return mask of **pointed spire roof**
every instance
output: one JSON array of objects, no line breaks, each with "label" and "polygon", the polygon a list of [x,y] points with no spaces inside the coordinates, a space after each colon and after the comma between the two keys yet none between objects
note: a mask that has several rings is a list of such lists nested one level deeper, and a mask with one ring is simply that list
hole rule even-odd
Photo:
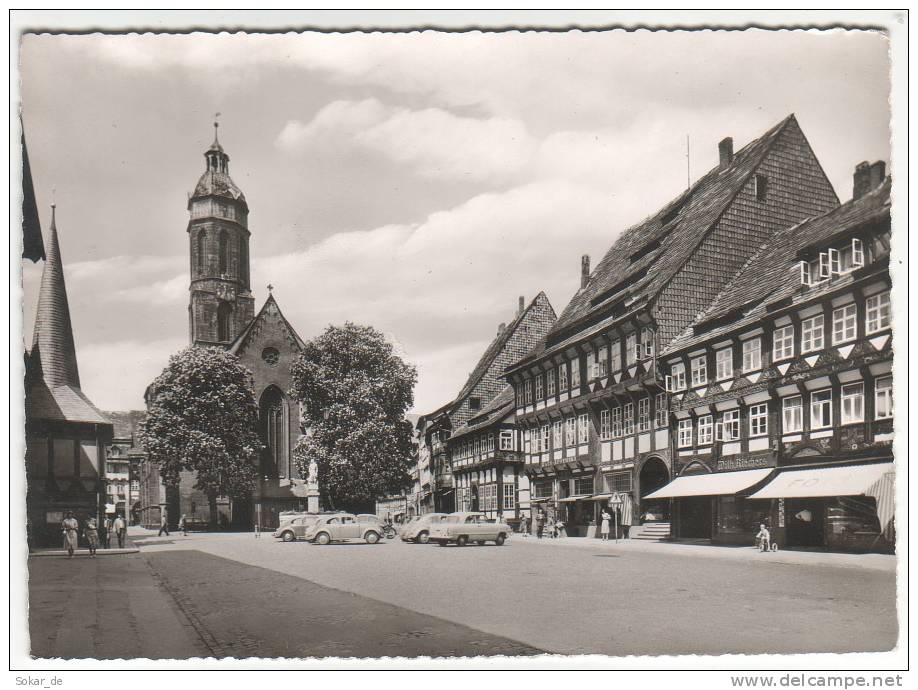
[{"label": "pointed spire roof", "polygon": [[37,358],[45,382],[49,388],[65,385],[80,389],[80,383],[70,314],[56,224],[56,209],[52,204],[52,216],[46,253],[46,261],[43,269],[34,329],[32,352],[33,358]]}]

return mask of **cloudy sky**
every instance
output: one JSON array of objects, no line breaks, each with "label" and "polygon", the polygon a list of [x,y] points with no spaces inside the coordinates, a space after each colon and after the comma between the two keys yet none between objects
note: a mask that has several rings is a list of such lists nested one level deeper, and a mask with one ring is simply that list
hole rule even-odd
[{"label": "cloudy sky", "polygon": [[[204,168],[203,152],[213,138],[212,115],[221,111],[220,140],[231,157],[230,172],[249,202],[253,285],[259,307],[271,282],[282,310],[305,339],[348,319],[384,330],[419,371],[415,412],[425,412],[451,399],[498,328],[512,318],[518,296],[546,292],[559,314],[578,286],[581,254],[591,254],[594,265],[623,229],[658,209],[686,186],[686,134],[691,140],[690,171],[694,180],[716,163],[718,140],[732,135],[738,149],[793,111],[842,200],[850,198],[852,168],[861,160],[889,159],[887,43],[881,35],[859,32],[616,33],[333,34],[128,36],[26,36],[21,49],[22,109],[39,206],[46,229],[52,197],[58,205],[58,223],[84,390],[103,409],[140,408],[144,387],[187,340],[188,271],[186,199]],[[29,341],[41,266],[23,265],[25,339]]]}]

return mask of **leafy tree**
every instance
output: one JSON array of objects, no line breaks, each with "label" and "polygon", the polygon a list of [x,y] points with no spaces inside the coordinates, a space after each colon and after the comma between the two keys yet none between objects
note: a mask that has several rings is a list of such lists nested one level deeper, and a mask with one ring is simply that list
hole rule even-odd
[{"label": "leafy tree", "polygon": [[215,528],[217,516],[216,500],[219,495],[238,497],[247,496],[255,487],[261,445],[257,431],[258,410],[253,391],[252,377],[235,356],[220,348],[187,347],[171,357],[168,365],[149,387],[147,393],[147,416],[140,429],[140,439],[151,460],[158,464],[163,482],[170,486],[178,486],[180,471],[188,470],[196,472],[195,488],[204,492],[209,502],[211,527]]},{"label": "leafy tree", "polygon": [[300,401],[308,433],[297,444],[294,457],[303,477],[307,475],[310,460],[316,460],[322,503],[331,508],[361,508],[369,505],[379,497],[397,492],[410,486],[410,469],[412,450],[412,427],[404,418],[406,410],[413,404],[413,389],[417,379],[416,369],[400,359],[384,336],[373,328],[348,322],[342,327],[329,326],[323,334],[308,342],[291,369],[293,384],[290,394]]}]

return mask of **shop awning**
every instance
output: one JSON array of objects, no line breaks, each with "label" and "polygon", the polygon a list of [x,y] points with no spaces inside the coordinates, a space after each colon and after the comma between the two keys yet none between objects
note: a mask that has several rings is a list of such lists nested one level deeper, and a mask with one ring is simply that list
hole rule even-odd
[{"label": "shop awning", "polygon": [[530,499],[530,503],[540,503],[547,502],[551,500],[550,498],[532,498],[534,499]]},{"label": "shop awning", "polygon": [[579,495],[575,496],[572,496],[560,499],[559,502],[562,503],[571,503],[582,500],[588,500],[592,497],[589,495]]},{"label": "shop awning", "polygon": [[644,499],[653,499],[700,496],[733,495],[765,479],[774,470],[767,468],[761,469],[711,473],[678,477],[667,485],[644,497]]},{"label": "shop awning", "polygon": [[589,500],[598,501],[604,501],[609,499],[614,495],[611,493],[603,493],[601,494],[596,494],[589,498]]},{"label": "shop awning", "polygon": [[833,496],[865,495],[886,473],[894,472],[893,462],[804,469],[783,469],[764,487],[749,497],[753,499],[792,498],[803,498]]}]

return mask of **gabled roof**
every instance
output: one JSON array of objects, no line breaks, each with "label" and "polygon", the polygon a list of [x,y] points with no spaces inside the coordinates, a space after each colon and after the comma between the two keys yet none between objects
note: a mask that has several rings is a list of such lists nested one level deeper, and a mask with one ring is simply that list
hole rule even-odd
[{"label": "gabled roof", "polygon": [[36,369],[40,369],[42,377],[49,388],[53,389],[60,386],[68,386],[79,389],[80,383],[70,314],[56,224],[56,211],[53,205],[45,264],[43,268],[34,327],[33,342],[30,357]]},{"label": "gabled roof", "polygon": [[233,354],[238,354],[247,343],[259,325],[271,314],[276,313],[287,330],[292,343],[301,351],[305,346],[304,342],[290,323],[284,316],[272,294],[269,295],[261,309],[247,326],[243,329],[232,343],[228,346],[228,351]]},{"label": "gabled roof", "polygon": [[808,287],[801,285],[799,278],[799,253],[809,247],[822,246],[868,225],[889,221],[891,180],[888,176],[881,185],[863,196],[849,201],[829,212],[781,230],[766,241],[729,282],[705,311],[701,313],[689,327],[666,347],[662,354],[666,355],[760,320],[767,313],[769,305],[789,299],[793,302],[797,298],[809,301],[823,291],[836,291],[842,283],[833,280],[821,286]]},{"label": "gabled roof", "polygon": [[763,135],[736,152],[731,163],[722,169],[717,165],[680,195],[653,215],[622,233],[593,271],[587,285],[576,293],[549,333],[547,340],[549,348],[557,341],[569,336],[573,327],[588,320],[598,312],[627,297],[626,305],[653,298],[680,269],[742,188],[780,136],[789,127],[799,128],[793,113]]},{"label": "gabled roof", "polygon": [[514,394],[512,386],[506,385],[493,400],[450,435],[450,441],[467,434],[476,432],[491,425],[499,422],[514,410]]}]

